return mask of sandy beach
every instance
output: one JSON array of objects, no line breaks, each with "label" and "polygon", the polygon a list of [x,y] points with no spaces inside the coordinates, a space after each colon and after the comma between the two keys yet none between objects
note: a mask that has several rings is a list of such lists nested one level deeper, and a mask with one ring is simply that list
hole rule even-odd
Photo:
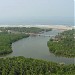
[{"label": "sandy beach", "polygon": [[0,25],[0,27],[32,27],[45,28],[45,29],[48,28],[56,29],[65,30],[72,30],[74,27],[66,25]]}]

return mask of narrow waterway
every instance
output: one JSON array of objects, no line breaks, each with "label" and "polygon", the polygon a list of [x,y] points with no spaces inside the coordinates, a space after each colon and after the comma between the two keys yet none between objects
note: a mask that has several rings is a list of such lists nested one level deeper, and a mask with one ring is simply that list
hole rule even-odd
[{"label": "narrow waterway", "polygon": [[[41,59],[55,62],[61,63],[62,62],[66,64],[73,64],[74,62],[74,58],[59,57],[58,57],[54,55],[55,54],[50,53],[48,47],[47,46],[47,42],[51,37],[37,36],[31,36],[27,38],[25,38],[16,42],[12,44],[12,48],[13,52],[5,57],[19,56],[23,56],[29,58]],[[59,30],[53,30],[48,32],[42,33],[47,35],[49,34],[50,35],[55,35],[59,33],[60,32],[62,31]]]}]

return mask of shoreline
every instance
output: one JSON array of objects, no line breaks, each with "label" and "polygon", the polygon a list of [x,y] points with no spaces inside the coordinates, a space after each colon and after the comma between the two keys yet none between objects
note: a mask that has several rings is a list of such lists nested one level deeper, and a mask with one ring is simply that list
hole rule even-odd
[{"label": "shoreline", "polygon": [[66,30],[70,30],[75,29],[75,27],[73,26],[61,25],[0,25],[0,27],[27,27],[25,28],[36,27],[46,29],[52,28],[53,29]]}]

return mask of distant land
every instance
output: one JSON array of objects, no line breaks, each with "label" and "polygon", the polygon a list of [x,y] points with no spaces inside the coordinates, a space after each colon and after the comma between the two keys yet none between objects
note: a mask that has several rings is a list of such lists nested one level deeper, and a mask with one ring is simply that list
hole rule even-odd
[{"label": "distant land", "polygon": [[0,27],[32,27],[45,28],[49,28],[56,29],[67,30],[71,30],[75,28],[75,26],[62,25],[0,25]]}]

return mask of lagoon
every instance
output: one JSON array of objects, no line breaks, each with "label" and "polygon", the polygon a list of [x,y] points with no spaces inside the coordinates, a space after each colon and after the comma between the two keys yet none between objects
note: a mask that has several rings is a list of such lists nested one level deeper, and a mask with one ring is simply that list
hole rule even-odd
[{"label": "lagoon", "polygon": [[[44,60],[51,61],[59,63],[72,64],[74,63],[74,58],[68,58],[59,56],[55,56],[53,53],[49,52],[49,50],[47,46],[47,41],[52,37],[38,36],[30,36],[30,37],[22,39],[18,41],[13,43],[12,46],[12,50],[14,51],[10,54],[3,57],[7,57],[19,56],[23,56],[27,58],[41,59]],[[54,36],[63,31],[59,30],[55,30],[57,29],[47,32],[42,33],[44,34],[49,35],[54,35]]]}]

